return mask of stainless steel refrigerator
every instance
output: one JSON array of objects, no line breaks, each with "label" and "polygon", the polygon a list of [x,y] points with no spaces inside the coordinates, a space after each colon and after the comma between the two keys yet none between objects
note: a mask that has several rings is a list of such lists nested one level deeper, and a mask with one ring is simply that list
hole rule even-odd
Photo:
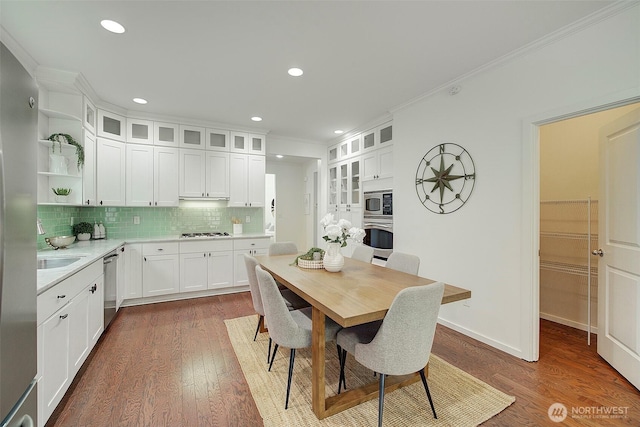
[{"label": "stainless steel refrigerator", "polygon": [[38,90],[34,80],[4,44],[0,43],[0,275],[0,414],[1,426],[29,427],[37,425],[37,395],[35,378],[37,370],[36,291],[36,155],[38,110],[37,106]]}]

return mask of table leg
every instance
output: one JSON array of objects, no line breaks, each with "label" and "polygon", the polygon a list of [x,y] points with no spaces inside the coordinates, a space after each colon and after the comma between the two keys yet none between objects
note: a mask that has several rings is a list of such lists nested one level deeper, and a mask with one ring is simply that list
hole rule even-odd
[{"label": "table leg", "polygon": [[312,309],[312,408],[314,413],[318,419],[322,419],[326,417],[325,410],[325,348],[326,343],[325,338],[325,315],[314,306]]}]

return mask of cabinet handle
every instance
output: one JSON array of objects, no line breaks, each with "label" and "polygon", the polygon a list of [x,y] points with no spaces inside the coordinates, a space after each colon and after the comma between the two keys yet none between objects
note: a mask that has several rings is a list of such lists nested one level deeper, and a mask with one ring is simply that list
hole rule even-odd
[{"label": "cabinet handle", "polygon": [[90,204],[90,200],[88,199],[87,198],[86,204],[89,205]]},{"label": "cabinet handle", "polygon": [[204,193],[200,194],[204,197]]},{"label": "cabinet handle", "polygon": [[159,205],[157,204],[159,203],[155,202],[155,206]]},{"label": "cabinet handle", "polygon": [[149,202],[149,206],[152,206],[152,202]]},{"label": "cabinet handle", "polygon": [[144,261],[146,262],[147,261],[146,257],[143,257]]},{"label": "cabinet handle", "polygon": [[158,248],[157,251],[162,251],[165,249],[161,248]]},{"label": "cabinet handle", "polygon": [[66,298],[66,295],[58,295],[57,298],[60,299]]},{"label": "cabinet handle", "polygon": [[122,252],[126,251],[125,250],[125,248],[123,247],[119,250]]},{"label": "cabinet handle", "polygon": [[100,204],[101,205],[103,205],[103,201],[101,199]]},{"label": "cabinet handle", "polygon": [[209,193],[206,193],[207,197],[209,197]]},{"label": "cabinet handle", "polygon": [[207,254],[205,253],[202,254],[204,255],[202,256],[207,257]]},{"label": "cabinet handle", "polygon": [[90,289],[90,291],[92,294],[96,292],[97,288],[97,286],[95,283]]},{"label": "cabinet handle", "polygon": [[61,318],[59,319],[66,319],[68,316],[68,314],[66,314],[58,316]]}]

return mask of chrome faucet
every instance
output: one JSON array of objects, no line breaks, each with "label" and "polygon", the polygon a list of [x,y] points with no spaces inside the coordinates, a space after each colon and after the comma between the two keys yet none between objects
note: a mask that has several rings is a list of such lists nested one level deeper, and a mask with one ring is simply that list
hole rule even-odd
[{"label": "chrome faucet", "polygon": [[37,219],[37,231],[39,235],[43,235],[46,234],[46,231],[45,231],[42,223],[40,219],[38,217]]}]

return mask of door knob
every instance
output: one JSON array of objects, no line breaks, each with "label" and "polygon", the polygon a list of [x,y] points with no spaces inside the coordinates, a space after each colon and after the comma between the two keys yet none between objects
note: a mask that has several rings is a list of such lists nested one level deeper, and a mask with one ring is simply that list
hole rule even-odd
[{"label": "door knob", "polygon": [[597,255],[601,257],[605,256],[604,255],[604,253],[602,249],[596,249],[598,250],[593,250],[592,253],[593,255]]}]

